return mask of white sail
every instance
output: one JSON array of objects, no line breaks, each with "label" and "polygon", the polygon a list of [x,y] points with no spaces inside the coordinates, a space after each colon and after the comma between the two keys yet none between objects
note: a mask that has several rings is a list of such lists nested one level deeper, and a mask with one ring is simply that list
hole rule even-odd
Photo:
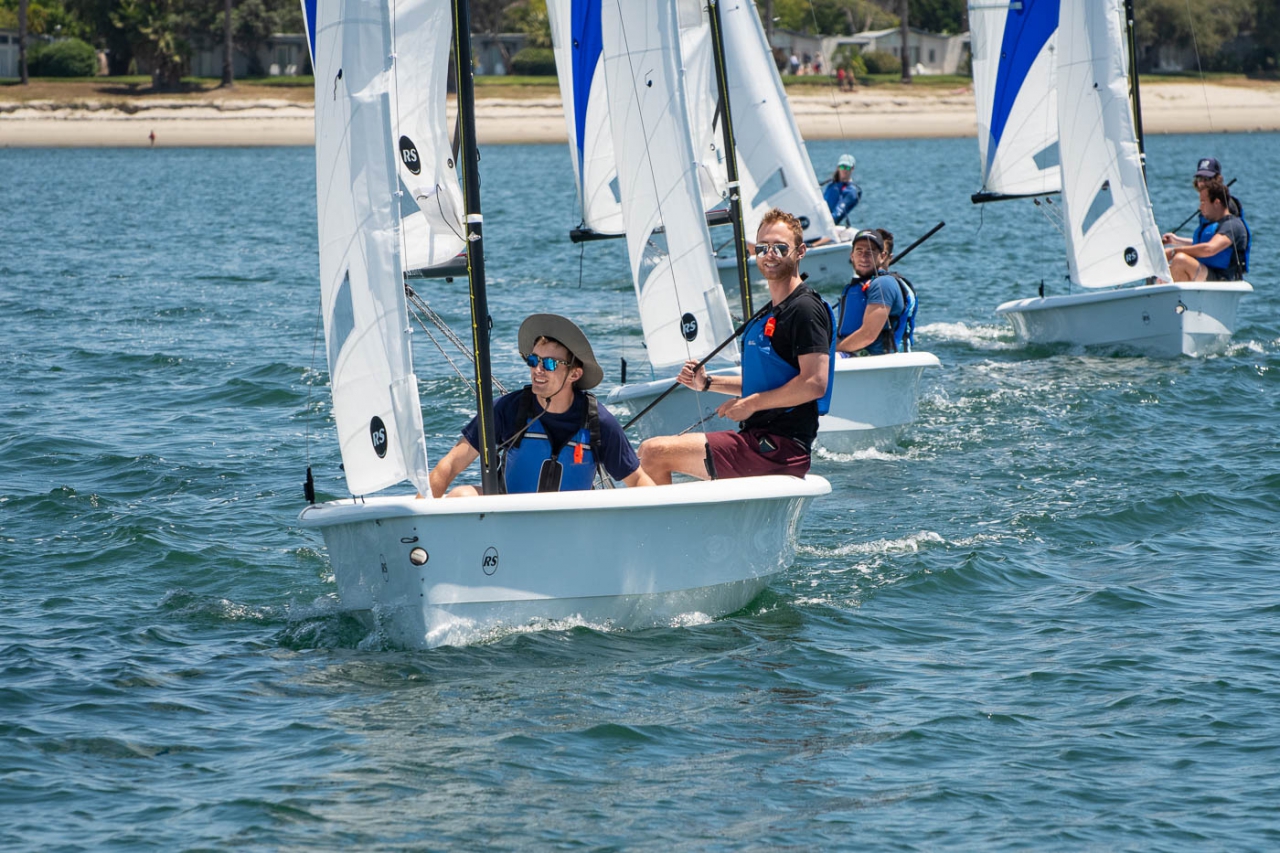
[{"label": "white sail", "polygon": [[624,229],[602,59],[601,0],[546,0],[571,155],[583,223],[588,228],[602,234],[621,234]]},{"label": "white sail", "polygon": [[764,213],[774,206],[800,217],[806,240],[824,236],[835,240],[835,226],[785,94],[753,0],[720,0],[726,59],[726,70],[742,192],[744,223],[748,237],[753,239]]},{"label": "white sail", "polygon": [[1121,12],[1119,0],[1061,0],[1058,45],[1058,73],[1060,142],[1068,261],[1072,281],[1086,287],[1102,287],[1128,283],[1154,276],[1163,281],[1172,280],[1146,188],[1129,98]]},{"label": "white sail", "polygon": [[411,270],[445,264],[466,248],[462,197],[450,144],[450,133],[446,113],[446,86],[452,31],[451,7],[437,0],[393,0],[392,35],[396,53],[391,90],[393,109],[393,139],[399,159],[398,175],[403,185],[400,208],[403,224],[404,268]]},{"label": "white sail", "polygon": [[722,206],[729,195],[722,143],[723,136],[718,113],[718,94],[713,53],[705,0],[677,0],[677,7],[684,90],[689,112],[689,125],[693,150],[699,166],[698,175],[703,206],[708,211]]},{"label": "white sail", "polygon": [[423,494],[429,494],[427,463],[416,380],[412,368],[399,241],[395,146],[391,134],[390,80],[393,59],[391,18],[386,0],[338,0],[319,4],[315,30],[317,208],[322,308],[335,419],[347,483],[352,494],[365,495],[409,478]]},{"label": "white sail", "polygon": [[1055,81],[1055,44],[1059,18],[1059,0],[977,0],[968,6],[972,48],[972,65],[982,171],[982,194],[997,196],[1028,196],[1057,192],[1061,187],[1059,168],[1057,99]]},{"label": "white sail", "polygon": [[697,175],[697,165],[691,145],[687,110],[679,69],[678,23],[674,0],[640,3],[629,0],[605,0],[602,9],[603,53],[612,128],[630,259],[649,359],[654,368],[669,368],[706,354],[734,331],[714,262]]}]

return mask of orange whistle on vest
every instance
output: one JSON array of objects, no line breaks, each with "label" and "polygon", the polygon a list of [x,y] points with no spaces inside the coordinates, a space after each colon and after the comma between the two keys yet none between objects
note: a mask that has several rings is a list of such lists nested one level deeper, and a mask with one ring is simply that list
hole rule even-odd
[{"label": "orange whistle on vest", "polygon": [[774,332],[776,325],[776,317],[771,316],[767,321],[764,328],[764,335],[769,338],[771,338]]},{"label": "orange whistle on vest", "polygon": [[578,443],[574,449],[574,464],[583,464],[584,452],[582,444]]}]

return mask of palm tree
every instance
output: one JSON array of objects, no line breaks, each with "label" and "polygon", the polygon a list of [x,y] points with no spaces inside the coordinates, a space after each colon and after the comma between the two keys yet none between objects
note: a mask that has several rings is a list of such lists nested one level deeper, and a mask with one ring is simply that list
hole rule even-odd
[{"label": "palm tree", "polygon": [[232,0],[225,0],[224,13],[224,57],[221,87],[226,88],[234,87],[233,62],[232,13]]},{"label": "palm tree", "polygon": [[901,75],[901,82],[905,84],[911,84],[911,69],[909,43],[909,0],[901,0],[901,48],[900,53],[902,70]]},{"label": "palm tree", "polygon": [[28,0],[19,0],[19,51],[20,81],[21,85],[29,85],[29,79],[27,57],[28,13]]}]

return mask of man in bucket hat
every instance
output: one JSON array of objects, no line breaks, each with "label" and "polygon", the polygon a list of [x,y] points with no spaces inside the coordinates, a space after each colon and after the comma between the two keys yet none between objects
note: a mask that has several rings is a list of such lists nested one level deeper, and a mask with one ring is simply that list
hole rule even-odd
[{"label": "man in bucket hat", "polygon": [[[533,314],[524,321],[517,336],[522,359],[530,366],[530,384],[494,401],[495,440],[499,449],[500,480],[507,494],[591,489],[600,470],[631,487],[653,485],[614,416],[587,391],[598,385],[604,376],[584,333],[571,320],[554,314]],[[470,420],[457,443],[437,464],[429,476],[434,497],[443,496],[455,478],[479,457],[479,418]],[[476,486],[462,485],[449,492],[450,498],[481,494]]]}]

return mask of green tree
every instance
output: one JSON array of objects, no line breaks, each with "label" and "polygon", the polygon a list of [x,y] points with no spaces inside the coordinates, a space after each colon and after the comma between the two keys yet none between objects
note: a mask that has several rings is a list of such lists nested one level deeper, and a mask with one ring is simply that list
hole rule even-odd
[{"label": "green tree", "polygon": [[1269,2],[1274,6],[1275,0],[1145,0],[1136,7],[1135,29],[1140,69],[1149,69],[1154,62],[1156,50],[1165,45],[1197,51],[1203,65],[1209,65],[1225,43],[1253,26],[1256,10]]},{"label": "green tree", "polygon": [[189,55],[189,46],[185,36],[190,24],[184,18],[181,0],[121,0],[118,9],[112,13],[112,23],[124,32],[130,43],[134,55],[152,66],[152,88],[162,91],[173,91],[179,89],[182,70]]},{"label": "green tree", "polygon": [[966,0],[911,0],[910,15],[911,26],[931,32],[951,34],[959,34],[968,30]]},{"label": "green tree", "polygon": [[550,23],[545,0],[521,0],[508,8],[505,17],[505,25],[510,31],[523,33],[527,35],[526,48],[552,48]]}]

